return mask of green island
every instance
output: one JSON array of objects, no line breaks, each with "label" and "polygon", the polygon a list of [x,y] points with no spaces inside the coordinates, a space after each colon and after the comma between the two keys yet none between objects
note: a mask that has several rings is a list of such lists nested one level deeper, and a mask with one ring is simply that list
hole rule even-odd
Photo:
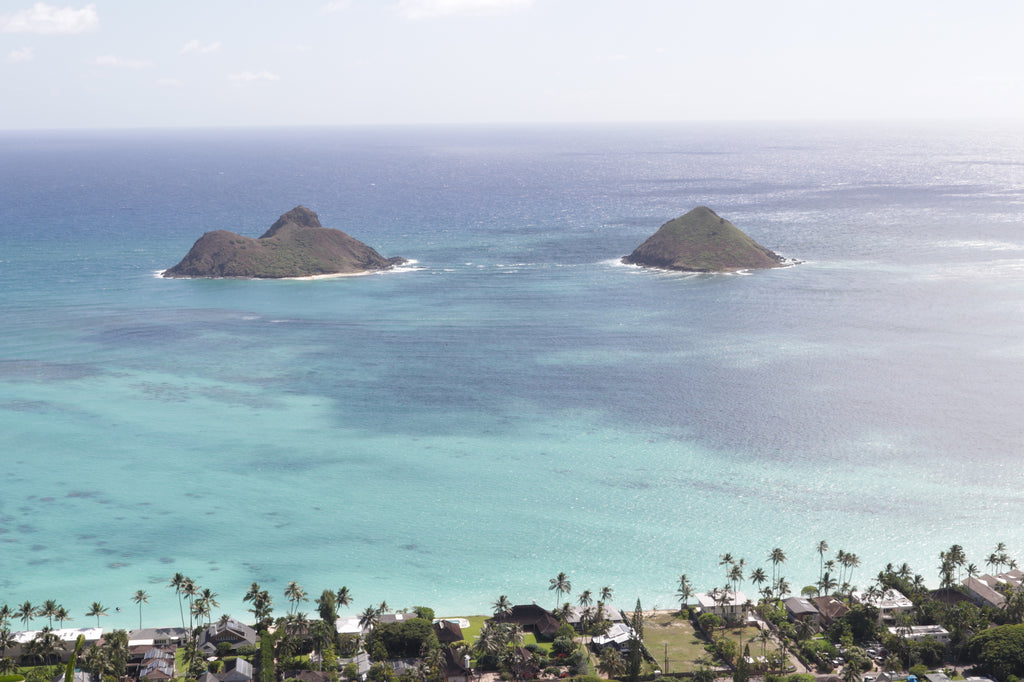
[{"label": "green island", "polygon": [[710,208],[700,206],[683,215],[662,225],[659,230],[640,245],[629,255],[622,258],[622,262],[643,267],[698,273],[732,272],[740,270],[772,268],[787,265],[785,259],[759,244],[730,222],[720,217]]},{"label": "green island", "polygon": [[198,239],[188,253],[179,263],[163,272],[165,278],[292,278],[358,274],[389,269],[407,262],[402,257],[385,258],[372,248],[339,230],[322,227],[316,213],[302,205],[282,215],[258,240],[224,230],[208,232]]},{"label": "green island", "polygon": [[[674,586],[678,609],[645,611],[639,599],[629,608],[615,607],[613,587],[575,591],[569,575],[560,572],[549,581],[553,607],[515,603],[502,594],[490,605],[490,616],[437,617],[429,606],[393,609],[385,601],[348,616],[341,613],[354,605],[349,588],[325,589],[313,600],[296,581],[284,587],[282,605],[255,581],[242,598],[252,617],[243,622],[226,614],[213,618],[219,595],[178,572],[167,582],[178,600],[181,626],[142,627],[150,593],[138,589],[130,598],[138,608],[139,629],[103,631],[99,622],[110,610],[94,601],[83,616],[96,619],[96,628],[65,629],[71,614],[55,600],[0,607],[0,682],[122,682],[126,680],[193,680],[197,682],[481,682],[567,679],[588,682],[605,679],[633,682],[669,677],[740,682],[948,682],[952,680],[1018,682],[1024,673],[1024,576],[1001,542],[984,560],[989,572],[983,573],[958,544],[939,554],[938,589],[926,588],[924,577],[906,564],[886,566],[873,577],[861,577],[859,556],[843,550],[831,555],[826,541],[817,542],[818,580],[795,591],[783,573],[788,556],[781,548],[772,549],[758,565],[727,553],[719,556],[724,585],[697,593],[684,573]],[[751,600],[742,591],[749,584],[760,596]],[[316,608],[315,617],[303,612],[304,603]],[[46,624],[36,631],[32,624],[45,618]]]}]

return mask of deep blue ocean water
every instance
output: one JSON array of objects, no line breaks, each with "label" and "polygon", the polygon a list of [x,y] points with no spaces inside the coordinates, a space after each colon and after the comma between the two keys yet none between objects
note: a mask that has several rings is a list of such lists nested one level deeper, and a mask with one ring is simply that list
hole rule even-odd
[{"label": "deep blue ocean water", "polygon": [[[147,589],[149,625],[179,619],[169,577],[179,571],[219,593],[220,611],[246,616],[240,598],[253,580],[270,590],[284,612],[283,587],[294,579],[313,594],[347,585],[358,610],[385,600],[395,608],[430,605],[442,615],[488,612],[497,595],[553,606],[548,580],[564,570],[578,591],[613,586],[618,606],[672,606],[676,577],[685,571],[700,590],[726,582],[717,557],[726,552],[763,567],[775,546],[789,555],[782,571],[795,590],[818,579],[817,540],[859,554],[862,586],[888,562],[908,562],[934,584],[940,551],[958,542],[979,567],[998,541],[1024,559],[1022,470],[1024,353],[1024,127],[1010,125],[731,124],[663,127],[425,128],[0,133],[0,464],[0,602],[61,600],[82,627],[91,601],[111,606],[104,627],[137,625],[131,593]],[[177,262],[203,232],[222,228],[257,237],[282,213],[300,204],[383,253],[417,261],[403,272],[317,281],[164,280],[155,274]],[[737,275],[691,276],[629,268],[616,263],[664,222],[706,204],[770,249],[805,262],[795,267]]]}]

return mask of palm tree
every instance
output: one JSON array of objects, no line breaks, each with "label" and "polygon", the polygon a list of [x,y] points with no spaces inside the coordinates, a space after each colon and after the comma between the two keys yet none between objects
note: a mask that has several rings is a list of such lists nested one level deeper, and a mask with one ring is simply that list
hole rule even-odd
[{"label": "palm tree", "polygon": [[175,574],[169,581],[167,587],[173,587],[178,598],[179,602],[179,610],[181,614],[182,629],[185,627],[184,620],[184,615],[182,601],[182,588],[186,579],[184,575],[180,572]]},{"label": "palm tree", "polygon": [[142,604],[147,603],[150,595],[144,590],[139,589],[135,592],[131,598],[131,601],[135,603],[139,606],[139,628],[142,629]]},{"label": "palm tree", "polygon": [[692,586],[691,585],[686,574],[682,574],[679,578],[676,596],[680,603],[680,611],[686,608],[688,600],[693,594]]},{"label": "palm tree", "polygon": [[23,622],[25,626],[25,629],[28,629],[29,624],[37,614],[37,609],[29,601],[25,601],[15,612],[13,616]]},{"label": "palm tree", "polygon": [[203,588],[198,595],[198,599],[204,603],[204,611],[207,617],[207,623],[210,624],[210,617],[213,609],[220,606],[219,602],[215,599],[219,594],[214,592],[209,588]]},{"label": "palm tree", "polygon": [[297,583],[293,581],[288,584],[284,591],[284,594],[291,603],[290,612],[296,612],[299,602],[308,601],[306,594],[302,587]]},{"label": "palm tree", "polygon": [[62,605],[60,605],[54,615],[54,616],[58,621],[62,629],[65,621],[73,620],[66,608]]},{"label": "palm tree", "polygon": [[577,602],[579,606],[585,609],[589,607],[593,604],[593,599],[591,590],[585,590],[578,596]]},{"label": "palm tree", "polygon": [[819,595],[824,596],[830,595],[835,588],[839,585],[836,580],[832,578],[830,573],[825,572],[819,581],[817,587],[818,587]]},{"label": "palm tree", "polygon": [[6,604],[2,604],[0,607],[0,628],[1,628],[8,624],[9,620],[13,614],[12,609]]},{"label": "palm tree", "polygon": [[598,670],[602,673],[606,675],[608,679],[618,679],[626,670],[625,658],[613,647],[606,647],[601,653],[597,666]]},{"label": "palm tree", "polygon": [[824,554],[828,552],[829,548],[827,541],[821,539],[816,545],[816,550],[819,555],[819,582],[824,574]]},{"label": "palm tree", "polygon": [[85,615],[88,617],[97,616],[97,627],[100,627],[99,622],[99,616],[108,616],[107,607],[104,607],[100,602],[93,602]]},{"label": "palm tree", "polygon": [[272,599],[269,593],[265,590],[258,590],[252,599],[253,607],[247,610],[253,613],[258,623],[263,623],[269,620],[272,612]]},{"label": "palm tree", "polygon": [[46,617],[48,620],[48,625],[52,630],[52,622],[59,607],[56,601],[52,599],[48,599],[44,603],[38,610],[37,612],[40,617]]},{"label": "palm tree", "polygon": [[602,587],[600,594],[600,600],[606,603],[612,601],[613,597],[613,590],[611,586]]},{"label": "palm tree", "polygon": [[767,576],[762,568],[758,567],[750,573],[749,578],[754,584],[760,592],[760,585],[767,581]]},{"label": "palm tree", "polygon": [[336,597],[336,604],[337,608],[349,607],[352,603],[352,596],[350,590],[345,586],[343,586],[337,590]]},{"label": "palm tree", "polygon": [[841,672],[841,678],[843,682],[861,682],[861,674],[859,665],[852,661],[844,666]]},{"label": "palm tree", "polygon": [[243,598],[243,602],[252,602],[256,600],[260,594],[261,590],[259,583],[254,581],[249,588]]},{"label": "palm tree", "polygon": [[189,629],[192,630],[192,617],[194,614],[194,604],[195,598],[198,593],[199,589],[194,580],[186,576],[182,584],[181,589],[182,594],[188,599],[190,606],[190,624]]},{"label": "palm tree", "polygon": [[[772,582],[773,586],[777,586],[778,581],[777,572],[779,564],[786,562],[786,557],[784,551],[780,548],[774,548],[770,553],[768,557],[769,560],[772,564]],[[779,592],[777,596],[782,597],[781,592]]]},{"label": "palm tree", "polygon": [[495,616],[504,616],[510,614],[512,609],[511,603],[506,595],[500,595],[498,599],[493,604]]},{"label": "palm tree", "polygon": [[368,630],[374,626],[377,622],[377,617],[380,615],[376,609],[371,606],[367,606],[359,616],[359,627],[364,630]]},{"label": "palm tree", "polygon": [[555,578],[550,579],[549,584],[550,582],[549,590],[554,590],[556,594],[556,606],[560,603],[563,594],[568,595],[571,591],[571,583],[568,577],[564,572],[560,572]]},{"label": "palm tree", "polygon": [[17,673],[18,669],[17,663],[11,658],[0,658],[0,675],[13,675]]},{"label": "palm tree", "polygon": [[7,627],[0,627],[0,659],[5,658],[7,648],[13,647],[17,642],[12,633]]}]

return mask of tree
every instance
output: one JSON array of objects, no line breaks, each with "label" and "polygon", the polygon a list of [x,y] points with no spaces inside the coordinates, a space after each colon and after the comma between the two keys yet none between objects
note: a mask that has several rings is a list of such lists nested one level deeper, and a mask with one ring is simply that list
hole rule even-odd
[{"label": "tree", "polygon": [[57,610],[54,616],[58,621],[62,629],[65,621],[73,620],[70,615],[66,608],[62,605],[60,605]]},{"label": "tree", "polygon": [[577,602],[580,607],[585,609],[589,607],[593,604],[593,599],[591,590],[585,590],[578,596]]},{"label": "tree", "polygon": [[6,627],[0,627],[0,658],[6,658],[6,650],[16,645],[18,640],[14,636],[12,632]]},{"label": "tree", "polygon": [[37,610],[29,601],[25,601],[14,613],[13,616],[23,622],[27,631],[29,624],[37,615]]},{"label": "tree", "polygon": [[561,603],[562,595],[566,595],[570,594],[572,587],[571,583],[568,577],[564,572],[560,572],[557,576],[549,581],[550,584],[549,589],[555,591],[556,595],[556,605]]},{"label": "tree", "polygon": [[368,607],[361,613],[359,621],[360,628],[365,631],[372,629],[375,625],[379,616],[379,613],[375,607]]},{"label": "tree", "polygon": [[336,604],[337,608],[345,608],[351,606],[352,602],[352,596],[350,590],[345,586],[343,586],[337,590],[336,597]]},{"label": "tree", "polygon": [[493,603],[494,613],[495,616],[504,616],[510,614],[512,610],[512,606],[511,603],[506,595],[500,595],[498,599]]},{"label": "tree", "polygon": [[105,607],[99,602],[93,602],[85,615],[88,617],[96,616],[97,620],[97,627],[100,627],[99,622],[100,616],[108,616],[107,607]]},{"label": "tree", "polygon": [[848,662],[842,669],[841,674],[841,678],[843,682],[861,682],[861,673],[860,666],[852,662]]},{"label": "tree", "polygon": [[315,602],[317,606],[320,619],[333,625],[337,620],[337,610],[336,593],[332,590],[325,589],[319,598]]},{"label": "tree", "polygon": [[608,586],[604,586],[601,590],[600,595],[600,600],[606,603],[612,601],[613,595],[613,591],[612,587]]},{"label": "tree", "polygon": [[680,603],[680,609],[681,611],[686,608],[688,599],[693,596],[693,590],[686,574],[682,574],[679,578],[676,596]]},{"label": "tree", "polygon": [[306,593],[298,583],[291,581],[284,590],[284,594],[291,603],[290,612],[293,613],[297,611],[298,605],[301,602],[308,601]]},{"label": "tree", "polygon": [[816,545],[816,550],[819,555],[819,582],[824,574],[824,555],[828,552],[829,548],[827,541],[821,539]]},{"label": "tree", "polygon": [[47,599],[37,612],[38,616],[48,618],[48,627],[52,628],[52,623],[59,606],[56,601],[52,599]]},{"label": "tree", "polygon": [[597,667],[599,671],[611,679],[617,678],[623,674],[626,670],[626,663],[624,659],[617,649],[609,646],[604,648],[601,652]]},{"label": "tree", "polygon": [[131,598],[132,602],[136,603],[139,607],[139,628],[142,629],[142,604],[147,603],[150,595],[144,590],[139,589],[135,592]]},{"label": "tree", "polygon": [[781,548],[775,548],[769,553],[768,558],[772,565],[772,583],[778,597],[782,597],[783,593],[781,589],[778,589],[778,583],[781,578],[777,576],[778,566],[786,561],[786,556],[784,552]]},{"label": "tree", "polygon": [[181,592],[188,601],[189,605],[190,621],[189,627],[191,631],[193,625],[192,621],[192,617],[195,613],[194,606],[195,597],[199,592],[199,587],[192,578],[186,576],[183,581],[181,587]]},{"label": "tree", "polygon": [[185,576],[180,572],[175,574],[169,579],[167,587],[173,587],[179,602],[179,610],[181,614],[181,619],[182,627],[185,628],[184,619],[184,614],[182,602],[182,586],[185,580]]},{"label": "tree", "polygon": [[643,658],[643,614],[640,599],[638,598],[636,604],[630,623],[631,630],[628,642],[629,650],[627,670],[629,682],[638,682],[641,670]]}]

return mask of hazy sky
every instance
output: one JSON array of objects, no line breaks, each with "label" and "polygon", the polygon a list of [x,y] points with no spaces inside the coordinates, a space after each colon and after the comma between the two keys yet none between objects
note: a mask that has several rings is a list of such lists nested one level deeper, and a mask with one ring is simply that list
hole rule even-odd
[{"label": "hazy sky", "polygon": [[632,121],[1024,117],[1024,1],[858,0],[161,0],[100,0],[72,4],[0,0],[0,129],[28,128]]}]

